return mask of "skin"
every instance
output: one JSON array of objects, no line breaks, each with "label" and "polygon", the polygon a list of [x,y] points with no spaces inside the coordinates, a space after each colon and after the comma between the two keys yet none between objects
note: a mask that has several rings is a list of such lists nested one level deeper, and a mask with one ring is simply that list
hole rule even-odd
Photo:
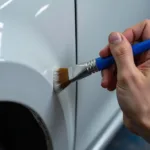
[{"label": "skin", "polygon": [[108,44],[105,48],[100,51],[100,56],[105,57],[111,55],[114,57],[116,64],[107,69],[102,71],[102,79],[101,86],[106,89],[110,91],[116,90],[118,102],[123,112],[123,118],[125,126],[132,132],[142,137],[147,141],[150,142],[150,50],[134,58],[132,53],[131,44],[148,39],[150,39],[150,20],[145,20],[127,29],[122,33],[116,32],[112,32],[109,36]]}]

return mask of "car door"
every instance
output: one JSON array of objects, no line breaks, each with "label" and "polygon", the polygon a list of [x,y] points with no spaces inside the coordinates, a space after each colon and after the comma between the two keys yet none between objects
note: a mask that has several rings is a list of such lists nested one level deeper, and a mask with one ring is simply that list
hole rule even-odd
[{"label": "car door", "polygon": [[74,0],[0,0],[0,68],[1,72],[0,79],[1,84],[0,89],[0,102],[4,101],[8,101],[21,104],[28,107],[38,114],[46,126],[49,135],[52,142],[52,146],[54,150],[72,150],[74,146],[74,136],[75,114],[75,84],[72,84],[59,95],[56,95],[53,90],[53,68],[66,67],[75,65],[76,56],[75,45],[75,37]]},{"label": "car door", "polygon": [[[150,17],[149,6],[150,3],[149,0],[141,1],[143,0],[128,0],[124,1],[116,0],[76,0],[77,16],[77,47],[78,63],[85,62],[94,58],[99,57],[99,52],[108,42],[108,37],[109,33],[113,31],[117,31],[122,32],[127,28],[141,21]],[[97,73],[89,77],[78,82],[77,113],[77,123],[76,146],[76,150],[101,150],[114,133],[117,128],[121,125],[122,121],[122,115],[119,107],[117,101],[115,92],[109,92],[101,87],[101,73]]]}]

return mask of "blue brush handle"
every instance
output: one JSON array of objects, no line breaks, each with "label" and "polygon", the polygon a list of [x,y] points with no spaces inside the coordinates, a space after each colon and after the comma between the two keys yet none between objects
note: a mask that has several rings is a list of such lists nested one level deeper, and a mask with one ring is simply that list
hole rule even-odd
[{"label": "blue brush handle", "polygon": [[[115,63],[115,61],[113,57],[114,56],[110,56],[108,57],[102,58],[100,57],[96,59],[96,65],[99,71],[105,69],[109,67],[113,64]],[[150,40],[145,40],[147,41],[143,41],[143,42],[132,45],[133,54],[134,56],[138,54],[140,54],[150,49]]]}]

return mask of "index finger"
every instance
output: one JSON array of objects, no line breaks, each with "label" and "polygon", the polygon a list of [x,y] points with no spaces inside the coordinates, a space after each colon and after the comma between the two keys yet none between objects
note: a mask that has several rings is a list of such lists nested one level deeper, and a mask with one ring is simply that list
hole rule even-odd
[{"label": "index finger", "polygon": [[[127,29],[123,32],[123,34],[131,44],[132,44],[137,41],[141,40],[145,40],[150,38],[150,20],[145,20]],[[109,43],[105,48],[100,51],[100,53],[99,53],[101,57],[106,57],[110,55],[111,55],[111,53],[109,47]]]},{"label": "index finger", "polygon": [[150,20],[145,20],[141,22],[140,23],[133,26],[129,28],[123,32],[124,36],[127,38],[130,43],[133,43],[140,40],[145,40],[150,38]]}]

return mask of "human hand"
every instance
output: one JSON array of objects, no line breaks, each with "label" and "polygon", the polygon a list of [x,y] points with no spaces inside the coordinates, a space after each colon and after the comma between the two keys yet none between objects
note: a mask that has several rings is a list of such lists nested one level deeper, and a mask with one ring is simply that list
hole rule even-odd
[{"label": "human hand", "polygon": [[108,56],[112,54],[116,62],[116,66],[114,65],[109,68],[102,71],[102,77],[103,79],[101,85],[111,91],[116,89],[118,101],[121,108],[123,112],[124,118],[124,123],[126,127],[133,132],[141,136],[150,143],[150,50],[144,53],[133,58],[132,50],[131,48],[131,44],[148,39],[150,39],[150,20],[146,20],[124,31],[122,34],[118,32],[111,33],[109,37],[109,43],[100,53],[100,57],[104,57]]}]

